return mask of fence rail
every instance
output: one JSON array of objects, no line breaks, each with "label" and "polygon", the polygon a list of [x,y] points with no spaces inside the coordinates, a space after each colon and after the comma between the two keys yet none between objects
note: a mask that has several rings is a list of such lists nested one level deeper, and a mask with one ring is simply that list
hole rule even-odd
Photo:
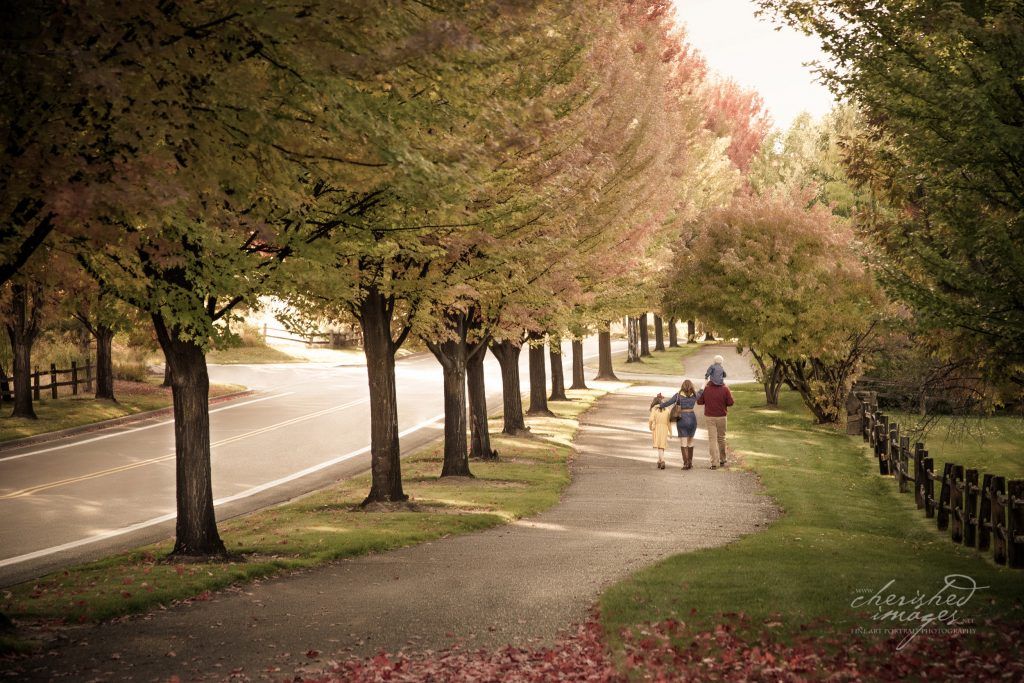
[{"label": "fence rail", "polygon": [[[880,474],[895,477],[900,492],[907,492],[912,484],[917,508],[923,510],[926,517],[935,519],[938,530],[948,531],[952,542],[974,548],[981,552],[991,551],[995,562],[1014,568],[1024,568],[1024,480],[1011,480],[953,463],[944,463],[942,474],[936,474],[934,464],[923,443],[917,441],[911,449],[909,437],[900,435],[900,425],[878,410],[877,404],[861,400],[861,434],[877,458]],[[936,498],[936,483],[939,491]]]},{"label": "fence rail", "polygon": [[270,327],[264,323],[262,332],[264,340],[271,339],[302,343],[308,347],[321,346],[336,348],[362,344],[362,336],[360,331],[356,330],[344,332],[315,332],[297,333],[286,329]]},{"label": "fence rail", "polygon": [[[37,366],[30,376],[31,393],[33,400],[38,401],[42,400],[44,396],[51,399],[58,398],[60,387],[71,387],[71,395],[78,395],[80,385],[84,385],[85,391],[90,393],[93,389],[94,375],[94,367],[91,360],[87,360],[84,365],[79,366],[78,361],[72,361],[69,369],[58,369],[55,364],[51,364],[49,370],[40,370]],[[0,382],[0,400],[7,401],[13,401],[11,381],[5,377]],[[44,378],[48,380],[45,384],[41,382]],[[58,379],[65,376],[69,379]]]}]

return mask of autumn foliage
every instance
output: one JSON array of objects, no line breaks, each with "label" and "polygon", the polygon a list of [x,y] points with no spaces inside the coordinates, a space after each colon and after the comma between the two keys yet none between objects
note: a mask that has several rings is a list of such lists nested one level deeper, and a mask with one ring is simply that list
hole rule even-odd
[{"label": "autumn foliage", "polygon": [[[1024,674],[1024,663],[1000,653],[1016,651],[1024,639],[1024,625],[986,623],[985,630],[995,641],[983,645],[975,635],[952,632],[918,636],[899,649],[900,636],[874,637],[843,632],[830,634],[827,621],[800,627],[798,635],[783,640],[774,635],[784,624],[772,619],[756,625],[743,613],[720,615],[718,626],[711,630],[695,630],[682,621],[670,620],[642,626],[621,635],[622,651],[615,656],[609,651],[596,616],[550,647],[521,648],[509,646],[493,650],[453,648],[439,652],[382,654],[336,662],[325,670],[307,673],[302,680],[308,683],[343,681],[354,683],[445,681],[464,683],[498,680],[519,683],[550,681],[568,682],[685,681],[753,681],[794,683],[811,680],[846,682],[866,680],[961,680],[984,681],[1019,680]],[[616,660],[623,662],[620,670],[611,663]]]},{"label": "autumn foliage", "polygon": [[758,151],[773,126],[761,97],[756,91],[742,88],[733,80],[721,80],[711,85],[707,94],[707,126],[719,136],[729,138],[727,153],[732,162],[745,173],[749,168],[751,160]]}]

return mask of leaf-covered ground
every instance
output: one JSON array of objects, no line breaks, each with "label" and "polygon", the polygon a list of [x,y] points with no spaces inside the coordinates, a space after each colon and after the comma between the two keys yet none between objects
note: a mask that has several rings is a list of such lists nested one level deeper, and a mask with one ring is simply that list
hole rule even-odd
[{"label": "leaf-covered ground", "polygon": [[665,681],[769,681],[773,682],[890,680],[975,681],[1024,681],[1024,661],[1017,655],[1024,645],[1024,624],[985,623],[984,636],[950,633],[917,637],[900,650],[898,637],[878,641],[850,634],[825,640],[816,635],[822,624],[804,625],[804,633],[784,644],[775,640],[766,628],[760,638],[753,639],[737,635],[752,630],[747,615],[724,616],[714,631],[695,631],[682,621],[668,620],[623,634],[622,670],[617,668],[602,639],[602,628],[596,616],[552,646],[469,651],[457,648],[413,655],[385,653],[333,663],[327,669],[306,671],[302,680],[311,683],[343,681],[354,683],[445,681],[454,683],[563,681],[568,682],[604,682],[638,680]]}]

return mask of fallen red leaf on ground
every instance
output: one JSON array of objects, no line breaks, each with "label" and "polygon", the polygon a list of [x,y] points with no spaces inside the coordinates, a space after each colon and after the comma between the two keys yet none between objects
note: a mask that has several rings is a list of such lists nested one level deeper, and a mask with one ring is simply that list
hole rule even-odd
[{"label": "fallen red leaf on ground", "polygon": [[311,683],[343,681],[357,683],[430,681],[531,683],[543,681],[603,683],[633,680],[670,681],[765,681],[784,683],[814,680],[842,681],[919,679],[924,680],[1024,680],[1024,641],[1024,624],[1007,623],[978,626],[973,634],[951,632],[917,636],[905,648],[897,649],[901,636],[873,639],[850,633],[829,634],[827,625],[815,624],[787,642],[776,641],[775,632],[756,628],[745,614],[727,615],[713,631],[693,631],[687,624],[674,620],[639,627],[633,632],[623,634],[625,672],[615,670],[596,616],[552,646],[532,649],[508,646],[493,650],[468,651],[454,648],[439,652],[379,654],[372,657],[348,659],[301,680]]}]

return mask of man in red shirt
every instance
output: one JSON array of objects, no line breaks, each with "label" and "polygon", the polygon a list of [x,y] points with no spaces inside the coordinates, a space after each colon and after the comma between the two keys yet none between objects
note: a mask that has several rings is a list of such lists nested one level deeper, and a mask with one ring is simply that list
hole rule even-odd
[{"label": "man in red shirt", "polygon": [[717,466],[726,466],[726,432],[728,407],[734,406],[734,400],[728,387],[724,385],[718,385],[709,382],[705,387],[697,403],[705,407],[704,414],[708,432],[709,445],[711,464],[711,469],[716,469]]}]

